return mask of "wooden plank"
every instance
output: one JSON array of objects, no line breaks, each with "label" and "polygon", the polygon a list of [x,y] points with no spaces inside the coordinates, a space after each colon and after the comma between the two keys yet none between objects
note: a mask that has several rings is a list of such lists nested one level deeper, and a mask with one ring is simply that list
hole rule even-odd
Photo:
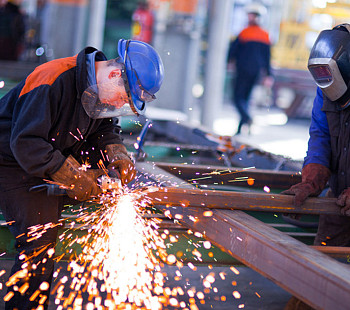
[{"label": "wooden plank", "polygon": [[163,187],[147,194],[148,198],[158,205],[170,205],[186,207],[196,207],[201,209],[205,208],[216,209],[232,209],[250,211],[280,212],[285,213],[312,214],[335,214],[340,215],[340,207],[336,205],[334,198],[308,198],[300,208],[293,205],[293,196],[277,194],[258,193],[248,192],[235,192],[212,190],[204,190],[189,188]]},{"label": "wooden plank", "polygon": [[276,171],[263,169],[231,167],[199,165],[178,164],[157,162],[156,165],[160,168],[194,185],[213,185],[240,186],[256,188],[263,188],[266,186],[273,190],[278,189],[286,189],[295,184],[301,182],[301,176],[300,172],[286,171]]}]

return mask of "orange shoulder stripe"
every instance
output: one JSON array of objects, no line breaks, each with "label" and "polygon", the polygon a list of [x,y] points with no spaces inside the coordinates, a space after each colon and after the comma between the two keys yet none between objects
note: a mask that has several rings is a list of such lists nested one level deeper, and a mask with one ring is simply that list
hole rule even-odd
[{"label": "orange shoulder stripe", "polygon": [[270,44],[269,36],[268,33],[264,30],[257,26],[250,26],[242,30],[242,31],[239,35],[240,41],[241,39],[244,43],[245,42],[251,41],[264,43],[266,44]]},{"label": "orange shoulder stripe", "polygon": [[35,68],[35,69],[26,79],[25,84],[19,96],[20,97],[25,94],[33,90],[33,89],[42,85],[52,85],[59,75],[68,70],[76,66],[77,61],[77,54],[75,56],[53,60],[49,62],[43,64]]}]

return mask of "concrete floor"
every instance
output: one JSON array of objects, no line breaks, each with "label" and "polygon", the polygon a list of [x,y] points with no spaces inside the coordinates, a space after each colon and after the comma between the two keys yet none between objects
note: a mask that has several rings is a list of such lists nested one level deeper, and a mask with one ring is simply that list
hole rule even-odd
[{"label": "concrete floor", "polygon": [[[232,272],[229,267],[214,266],[212,270],[206,266],[197,266],[196,272],[186,266],[181,269],[182,276],[179,280],[175,280],[175,273],[178,268],[171,266],[166,266],[161,270],[168,275],[166,279],[165,286],[172,288],[181,287],[185,294],[177,300],[184,301],[188,304],[189,297],[185,292],[190,288],[195,287],[197,291],[203,291],[203,280],[210,272],[214,272],[216,280],[212,286],[218,289],[217,294],[212,290],[205,294],[204,303],[200,303],[196,297],[196,304],[200,310],[208,310],[249,309],[253,310],[257,309],[266,310],[282,310],[290,297],[290,294],[259,274],[247,267],[237,267],[240,273],[237,275]],[[0,260],[0,269],[6,269],[6,274],[0,278],[0,282],[4,285],[13,262],[9,260]],[[4,305],[3,298],[6,293],[6,288],[0,291],[0,309],[4,309]],[[55,265],[59,268],[63,270],[67,270],[67,262],[61,262]],[[49,310],[57,309],[54,303],[54,296],[51,296]],[[234,291],[239,292],[241,296],[238,299],[233,296]],[[171,310],[182,309],[168,306],[165,308]],[[224,281],[219,275],[220,272],[226,275]],[[88,296],[83,296],[85,306],[87,301]],[[65,296],[68,296],[70,290],[65,290]],[[226,301],[222,301],[222,296],[225,296]],[[67,271],[62,274],[69,275]],[[66,283],[68,288],[70,283]]]},{"label": "concrete floor", "polygon": [[[309,131],[310,119],[304,119],[288,118],[283,111],[277,108],[258,106],[251,106],[251,113],[253,120],[249,133],[247,128],[243,126],[241,134],[234,137],[238,142],[255,146],[263,150],[278,155],[282,155],[297,160],[303,160],[306,154],[307,144],[309,137]],[[217,134],[233,136],[236,132],[239,121],[239,117],[235,109],[232,104],[225,103],[224,107],[219,114],[214,123],[214,130]]]}]

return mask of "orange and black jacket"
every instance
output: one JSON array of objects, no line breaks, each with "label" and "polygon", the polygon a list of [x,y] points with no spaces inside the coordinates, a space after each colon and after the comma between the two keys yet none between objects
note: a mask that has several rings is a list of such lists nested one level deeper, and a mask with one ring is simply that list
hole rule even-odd
[{"label": "orange and black jacket", "polygon": [[231,42],[228,55],[228,61],[235,61],[237,73],[253,75],[261,73],[265,75],[271,75],[270,62],[270,42],[268,33],[257,25],[249,26],[240,32],[237,38]]},{"label": "orange and black jacket", "polygon": [[21,82],[0,100],[0,165],[20,167],[29,175],[43,178],[47,178],[59,169],[68,155],[72,154],[78,159],[83,145],[87,144],[102,150],[107,144],[121,143],[120,128],[112,119],[92,119],[88,117],[81,103],[81,97],[87,86],[87,79],[86,54],[91,53],[97,49],[88,47],[75,56],[54,60],[38,66],[26,79]]}]

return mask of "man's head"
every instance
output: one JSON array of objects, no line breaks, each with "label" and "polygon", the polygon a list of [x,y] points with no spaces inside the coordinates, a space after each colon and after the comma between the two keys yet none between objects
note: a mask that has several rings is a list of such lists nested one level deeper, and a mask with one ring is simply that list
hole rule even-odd
[{"label": "man's head", "polygon": [[260,22],[261,16],[265,14],[266,14],[266,8],[262,5],[258,3],[250,3],[252,4],[248,4],[245,8],[248,18],[248,24],[251,25],[258,25]]},{"label": "man's head", "polygon": [[148,44],[140,41],[132,40],[120,40],[118,44],[118,52],[120,57],[111,60],[95,62],[97,85],[90,86],[84,93],[82,97],[82,103],[88,115],[93,118],[103,118],[134,114],[139,115],[144,113],[146,108],[147,103],[152,101],[156,98],[155,94],[160,88],[163,80],[164,70],[162,61],[158,53]]},{"label": "man's head", "polygon": [[118,53],[125,66],[126,79],[128,84],[132,101],[132,104],[136,114],[141,114],[143,113],[147,103],[153,101],[155,98],[155,93],[159,91],[163,81],[164,69],[162,61],[159,55],[152,46],[144,42],[133,40],[127,40],[121,39],[118,43]]},{"label": "man's head", "polygon": [[308,68],[316,83],[321,89],[324,95],[328,97],[332,101],[336,101],[344,107],[349,105],[350,93],[349,89],[350,83],[350,24],[342,24],[330,30],[325,30],[321,32],[316,40],[310,53],[308,64]]}]

